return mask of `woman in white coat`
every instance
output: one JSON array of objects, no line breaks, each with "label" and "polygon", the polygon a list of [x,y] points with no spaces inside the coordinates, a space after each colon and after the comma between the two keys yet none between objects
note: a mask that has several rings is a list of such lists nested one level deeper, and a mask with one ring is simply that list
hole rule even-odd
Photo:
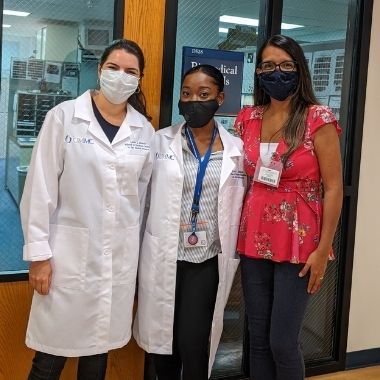
[{"label": "woman in white coat", "polygon": [[224,81],[223,75],[213,66],[201,65],[189,70],[183,77],[179,110],[187,122],[160,130],[156,135],[155,150],[151,188],[150,207],[139,262],[138,310],[134,326],[134,335],[139,345],[152,355],[159,380],[203,380],[208,379],[222,331],[224,310],[239,261],[235,253],[236,242],[246,179],[243,170],[242,143],[214,120],[214,115],[224,99],[223,87]]},{"label": "woman in white coat", "polygon": [[76,99],[62,103],[48,112],[34,149],[20,208],[25,241],[24,259],[30,261],[29,282],[35,288],[26,337],[27,346],[37,351],[28,380],[58,380],[67,357],[79,357],[78,379],[86,380],[105,379],[108,351],[125,345],[131,337],[131,324],[138,259],[140,223],[152,167],[151,144],[154,132],[145,109],[145,101],[139,88],[139,81],[144,71],[144,56],[138,45],[129,40],[118,40],[104,51],[99,66],[100,91],[88,91]]}]

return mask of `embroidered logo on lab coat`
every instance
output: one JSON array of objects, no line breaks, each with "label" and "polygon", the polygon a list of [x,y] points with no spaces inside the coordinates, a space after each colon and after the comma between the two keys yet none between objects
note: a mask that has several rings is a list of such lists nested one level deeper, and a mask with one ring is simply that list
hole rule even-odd
[{"label": "embroidered logo on lab coat", "polygon": [[68,144],[72,143],[89,144],[94,144],[94,140],[92,138],[80,137],[76,137],[70,136],[68,133],[65,138],[65,142]]}]

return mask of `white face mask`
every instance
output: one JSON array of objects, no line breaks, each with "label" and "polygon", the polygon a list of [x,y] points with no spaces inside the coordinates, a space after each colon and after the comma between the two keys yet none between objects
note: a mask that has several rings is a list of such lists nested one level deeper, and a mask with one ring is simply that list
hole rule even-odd
[{"label": "white face mask", "polygon": [[103,94],[108,101],[114,104],[120,104],[125,102],[135,92],[138,87],[139,83],[139,78],[133,75],[128,74],[123,71],[118,71],[114,70],[102,69],[100,77],[100,89]]}]

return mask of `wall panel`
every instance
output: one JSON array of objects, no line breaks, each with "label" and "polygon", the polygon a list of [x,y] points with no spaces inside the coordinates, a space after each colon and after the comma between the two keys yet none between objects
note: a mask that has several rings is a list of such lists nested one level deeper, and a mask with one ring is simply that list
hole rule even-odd
[{"label": "wall panel", "polygon": [[124,35],[126,38],[131,39],[138,43],[144,52],[146,63],[145,75],[142,81],[142,88],[146,98],[148,111],[153,118],[152,124],[158,129],[159,112],[160,106],[161,82],[163,47],[164,18],[165,14],[165,0],[146,1],[136,0],[125,0]]},{"label": "wall panel", "polygon": [[[26,347],[24,343],[27,324],[32,295],[32,291],[26,281],[16,282],[0,283],[0,380],[25,380],[30,369],[31,364],[34,352]],[[143,380],[144,356],[142,350],[139,349],[133,339],[127,346],[121,349],[111,351],[109,357],[107,375],[107,380]],[[76,359],[69,359],[61,376],[61,380],[72,380],[76,378]]]}]

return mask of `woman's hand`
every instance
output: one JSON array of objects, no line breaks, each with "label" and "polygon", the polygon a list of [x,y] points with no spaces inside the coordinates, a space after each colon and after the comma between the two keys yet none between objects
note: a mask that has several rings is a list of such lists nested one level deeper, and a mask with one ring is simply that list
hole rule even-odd
[{"label": "woman's hand", "polygon": [[314,250],[316,251],[312,252],[300,273],[299,274],[300,277],[304,277],[310,269],[310,276],[308,284],[307,292],[311,294],[315,293],[319,290],[321,286],[321,282],[323,279],[326,271],[328,259],[328,254],[325,253],[318,250]]},{"label": "woman's hand", "polygon": [[52,269],[50,259],[42,261],[35,261],[30,263],[29,272],[29,283],[39,294],[44,295],[48,295],[51,283],[52,273]]}]

